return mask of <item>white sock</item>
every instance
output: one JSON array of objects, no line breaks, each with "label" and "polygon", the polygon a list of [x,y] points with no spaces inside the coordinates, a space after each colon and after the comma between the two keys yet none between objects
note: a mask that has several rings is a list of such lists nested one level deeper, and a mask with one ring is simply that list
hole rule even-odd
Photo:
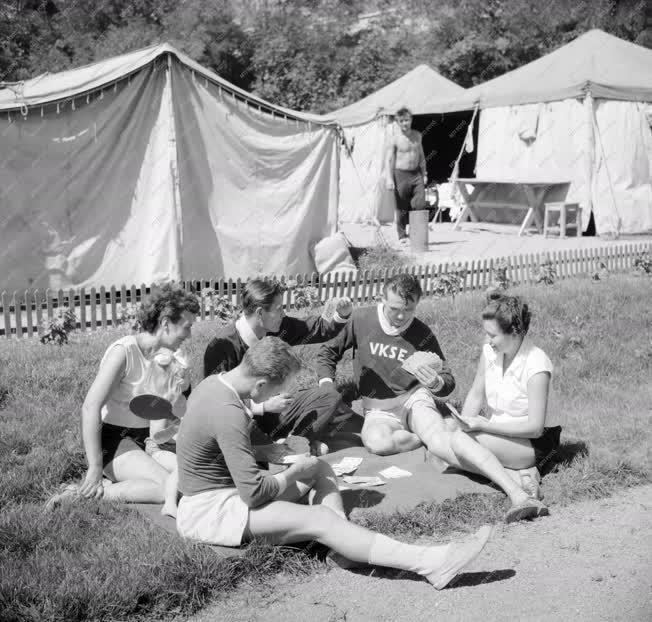
[{"label": "white sock", "polygon": [[423,576],[437,589],[442,589],[469,563],[480,553],[491,534],[491,526],[483,526],[474,534],[467,537],[464,541],[443,545],[426,547],[403,544],[380,534],[375,535],[370,547],[368,560],[370,564],[387,566],[411,571]]},{"label": "white sock", "polygon": [[380,534],[376,534],[371,545],[368,558],[369,564],[408,570],[423,576],[431,574],[436,568],[442,564],[450,545],[442,545],[429,547],[405,544]]}]

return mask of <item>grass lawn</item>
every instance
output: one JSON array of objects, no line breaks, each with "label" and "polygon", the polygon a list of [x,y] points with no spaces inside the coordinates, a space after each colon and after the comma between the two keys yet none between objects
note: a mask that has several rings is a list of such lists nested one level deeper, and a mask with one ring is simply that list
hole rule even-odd
[{"label": "grass lawn", "polygon": [[[2,620],[80,620],[151,619],[188,615],[243,581],[259,584],[274,572],[308,573],[324,567],[303,553],[253,544],[242,558],[219,560],[209,548],[186,543],[154,527],[128,507],[95,502],[63,507],[49,515],[42,512],[44,499],[62,482],[81,477],[86,467],[80,440],[79,409],[106,346],[122,334],[116,331],[72,335],[68,346],[41,345],[37,340],[0,340],[0,608]],[[554,508],[581,498],[605,496],[616,488],[649,481],[652,354],[652,278],[612,274],[599,282],[578,278],[549,286],[517,287],[533,307],[532,336],[556,365],[550,411],[564,427],[565,458],[545,479],[546,501]],[[455,398],[461,401],[470,385],[481,346],[480,313],[484,296],[478,293],[444,299],[429,299],[420,304],[419,315],[434,329],[458,382]],[[408,539],[427,533],[471,529],[481,523],[499,519],[504,497],[499,494],[469,495],[437,505],[423,504],[414,510],[387,516],[365,515],[365,524]],[[195,384],[200,378],[203,350],[217,324],[206,322],[196,325],[189,349],[194,359]],[[317,379],[311,366],[315,345],[299,349],[305,365],[300,381],[308,385]],[[348,356],[338,368],[338,383],[344,387],[351,373]]]}]

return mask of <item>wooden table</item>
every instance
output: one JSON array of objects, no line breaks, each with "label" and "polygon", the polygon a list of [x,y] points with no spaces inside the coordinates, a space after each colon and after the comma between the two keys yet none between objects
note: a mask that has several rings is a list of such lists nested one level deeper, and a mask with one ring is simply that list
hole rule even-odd
[{"label": "wooden table", "polygon": [[[455,182],[465,201],[466,205],[456,220],[453,229],[457,230],[466,216],[470,217],[473,222],[479,222],[479,218],[475,210],[476,207],[487,207],[495,209],[522,209],[527,211],[521,224],[518,235],[523,235],[533,222],[540,234],[543,230],[543,206],[545,198],[554,193],[554,200],[565,200],[571,181],[544,181],[506,180],[479,178],[458,178]],[[509,199],[497,201],[485,198],[488,192],[498,186],[512,186]],[[469,193],[466,184],[473,185],[473,190]]]}]

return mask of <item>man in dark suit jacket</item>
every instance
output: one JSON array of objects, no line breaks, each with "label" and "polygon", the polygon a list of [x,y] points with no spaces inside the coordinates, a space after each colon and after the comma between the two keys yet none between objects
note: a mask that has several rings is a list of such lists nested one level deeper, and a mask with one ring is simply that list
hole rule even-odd
[{"label": "man in dark suit jacket", "polygon": [[[283,288],[278,282],[267,282],[261,279],[252,279],[245,285],[243,295],[243,313],[237,320],[222,327],[206,348],[204,359],[204,376],[229,371],[240,364],[247,349],[267,335],[279,337],[291,345],[298,345],[322,343],[336,336],[346,324],[352,312],[352,302],[347,298],[342,298],[337,303],[334,316],[330,321],[321,316],[312,316],[304,319],[286,316],[283,307]],[[328,387],[301,389],[293,394],[282,394],[271,397],[262,404],[250,403],[251,410],[258,427],[273,439],[286,438],[289,434],[307,437],[314,452],[319,455],[328,452],[327,435],[337,430],[354,412],[343,402],[339,393]]]}]

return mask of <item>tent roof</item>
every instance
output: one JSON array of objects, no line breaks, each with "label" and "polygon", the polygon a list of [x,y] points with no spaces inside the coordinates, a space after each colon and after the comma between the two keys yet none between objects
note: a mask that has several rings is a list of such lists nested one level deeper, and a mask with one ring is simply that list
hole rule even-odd
[{"label": "tent roof", "polygon": [[401,77],[361,100],[326,115],[335,119],[344,126],[357,125],[371,121],[377,116],[383,114],[392,114],[402,106],[407,106],[415,114],[426,114],[431,112],[430,107],[433,101],[453,98],[464,92],[463,88],[443,76],[427,65],[421,64]]},{"label": "tent roof", "polygon": [[632,101],[652,101],[652,50],[631,43],[597,29],[594,29],[578,37],[569,43],[538,59],[510,72],[469,89],[460,97],[441,104],[438,111],[442,112],[472,108],[477,103],[480,108],[485,108],[555,101],[571,98],[580,98],[589,93],[595,98]]},{"label": "tent roof", "polygon": [[199,64],[167,43],[163,43],[80,67],[52,74],[46,73],[18,84],[13,88],[0,89],[0,110],[19,110],[25,106],[38,106],[83,96],[110,86],[142,69],[163,55],[170,53],[186,67],[250,104],[261,108],[268,112],[291,118],[322,125],[336,124],[329,118],[295,111],[272,104],[228,82],[215,73]]}]

